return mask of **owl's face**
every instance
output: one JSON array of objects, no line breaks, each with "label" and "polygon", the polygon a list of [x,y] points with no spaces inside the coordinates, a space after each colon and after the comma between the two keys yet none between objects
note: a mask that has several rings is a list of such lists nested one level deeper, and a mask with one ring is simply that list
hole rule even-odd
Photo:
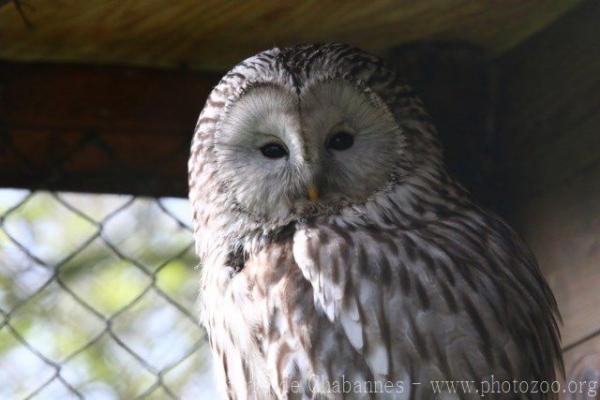
[{"label": "owl's face", "polygon": [[339,211],[344,206],[363,202],[389,182],[397,160],[402,157],[403,137],[393,115],[377,95],[345,80],[335,79],[311,82],[299,92],[282,84],[270,82],[253,84],[231,103],[221,121],[219,132],[215,139],[214,148],[219,174],[227,192],[238,209],[259,219],[276,223],[306,216]]}]

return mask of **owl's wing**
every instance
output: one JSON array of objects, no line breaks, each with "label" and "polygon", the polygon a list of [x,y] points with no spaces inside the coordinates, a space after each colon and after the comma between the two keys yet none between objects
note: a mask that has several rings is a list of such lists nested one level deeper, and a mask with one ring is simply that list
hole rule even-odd
[{"label": "owl's wing", "polygon": [[391,250],[377,244],[373,246],[366,242],[364,236],[359,231],[345,232],[333,226],[319,226],[298,230],[294,238],[294,258],[304,276],[312,285],[315,307],[325,313],[329,321],[341,327],[352,346],[363,355],[374,376],[388,374],[390,366],[389,317],[386,313],[386,302],[394,302],[395,289],[390,291],[388,284],[391,283],[392,266],[390,262],[394,255],[386,253]]},{"label": "owl's wing", "polygon": [[294,237],[293,253],[296,262],[313,289],[314,303],[336,327],[343,331],[355,350],[360,353],[376,378],[393,378],[411,382],[429,379],[483,379],[493,373],[497,376],[553,377],[554,362],[557,356],[556,327],[552,314],[552,301],[535,266],[515,247],[510,240],[481,221],[474,221],[472,226],[448,220],[425,230],[378,229],[327,224],[300,227]]}]

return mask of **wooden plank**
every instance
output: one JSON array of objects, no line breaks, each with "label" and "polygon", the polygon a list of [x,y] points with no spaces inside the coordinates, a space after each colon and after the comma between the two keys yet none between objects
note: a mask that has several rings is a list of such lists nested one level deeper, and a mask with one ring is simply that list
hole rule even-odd
[{"label": "wooden plank", "polygon": [[176,67],[183,65],[205,70],[223,70],[259,50],[296,43],[331,41],[343,41],[377,52],[402,44],[417,41],[466,42],[483,47],[491,54],[502,53],[533,33],[542,29],[580,0],[507,0],[494,2],[485,0],[432,0],[416,1],[406,0],[294,1],[262,1],[183,0],[169,3],[143,0],[63,1],[28,0],[22,2],[24,13],[35,28],[29,29],[14,6],[9,2],[0,9],[0,57],[8,60],[69,62]]},{"label": "wooden plank", "polygon": [[504,188],[503,209],[531,245],[554,291],[565,322],[563,329],[563,345],[569,347],[582,341],[600,329],[600,215],[600,51],[600,2],[590,1],[582,4],[544,31],[502,57],[497,63],[499,96],[497,102],[500,106],[497,116],[501,158],[505,161],[503,173]]},{"label": "wooden plank", "polygon": [[187,191],[186,168],[189,146],[197,116],[209,92],[218,79],[215,75],[181,72],[170,72],[131,68],[90,67],[67,65],[37,65],[0,63],[0,185],[12,187],[46,188],[95,192],[121,192],[151,195],[185,195]]}]

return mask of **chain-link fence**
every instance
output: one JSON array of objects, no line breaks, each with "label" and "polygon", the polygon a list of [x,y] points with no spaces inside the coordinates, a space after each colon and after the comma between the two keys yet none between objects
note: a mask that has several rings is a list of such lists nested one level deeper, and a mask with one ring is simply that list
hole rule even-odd
[{"label": "chain-link fence", "polygon": [[[181,144],[164,151],[164,160],[154,160],[155,171],[138,171],[131,165],[147,155],[131,154],[118,147],[120,138],[75,132],[60,136],[55,132],[44,148],[44,132],[15,134],[3,129],[0,165],[6,170],[1,175],[18,174],[16,180],[32,182],[29,189],[0,189],[0,399],[58,399],[211,398],[213,391],[209,357],[204,332],[197,322],[196,301],[199,276],[190,226],[191,217],[188,202],[179,198],[63,192],[55,189],[110,191],[112,179],[119,179],[120,186],[113,191],[122,192],[124,174],[140,185],[155,185],[173,176],[173,164],[185,159],[188,138],[182,138]],[[38,150],[35,157],[26,151],[35,139]]]},{"label": "chain-link fence", "polygon": [[0,240],[3,255],[0,261],[0,311],[2,318],[0,325],[0,398],[69,398],[69,394],[81,398],[132,398],[152,395],[158,398],[178,398],[186,395],[185,390],[200,391],[201,387],[192,387],[205,362],[199,351],[204,343],[203,333],[197,324],[193,306],[197,285],[192,243],[184,200],[174,199],[146,199],[127,196],[84,195],[2,190],[0,194],[2,213]]}]

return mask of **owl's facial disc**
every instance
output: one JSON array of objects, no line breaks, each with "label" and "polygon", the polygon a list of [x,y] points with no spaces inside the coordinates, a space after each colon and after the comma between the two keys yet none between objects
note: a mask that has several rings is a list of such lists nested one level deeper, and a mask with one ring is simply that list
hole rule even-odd
[{"label": "owl's facial disc", "polygon": [[285,87],[272,84],[252,87],[233,103],[223,118],[220,131],[216,137],[215,148],[221,181],[235,207],[257,218],[277,223],[288,222],[297,218],[339,211],[344,206],[362,202],[387,184],[402,150],[401,133],[393,117],[385,105],[348,82],[335,80],[316,82],[304,88],[299,95]]}]

